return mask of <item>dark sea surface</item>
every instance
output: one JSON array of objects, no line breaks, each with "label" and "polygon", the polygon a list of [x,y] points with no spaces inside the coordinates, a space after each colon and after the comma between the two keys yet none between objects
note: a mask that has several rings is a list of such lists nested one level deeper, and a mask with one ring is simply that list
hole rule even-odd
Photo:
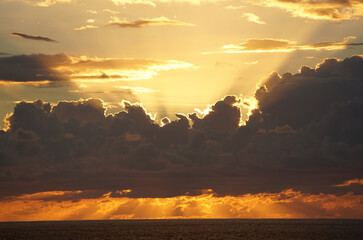
[{"label": "dark sea surface", "polygon": [[279,239],[304,239],[308,240],[319,239],[328,239],[335,240],[339,239],[356,240],[363,240],[363,220],[279,220],[275,219],[267,220],[235,219],[210,219],[206,220],[113,220],[91,221],[59,221],[37,222],[6,222],[0,223],[0,240],[22,239],[72,239],[76,240],[91,239],[120,239],[124,240],[133,239],[156,239],[160,240],[173,239],[177,240],[186,239],[193,239],[197,240],[208,239],[244,239],[248,240],[263,239],[268,239],[272,240]]}]

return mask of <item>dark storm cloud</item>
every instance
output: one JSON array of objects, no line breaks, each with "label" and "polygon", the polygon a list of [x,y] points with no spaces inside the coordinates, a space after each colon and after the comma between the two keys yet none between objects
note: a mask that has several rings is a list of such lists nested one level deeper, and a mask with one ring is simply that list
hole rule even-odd
[{"label": "dark storm cloud", "polygon": [[57,41],[48,37],[40,36],[30,35],[22,33],[15,32],[10,34],[11,36],[18,37],[31,40],[45,41],[50,42],[57,42]]},{"label": "dark storm cloud", "polygon": [[[70,102],[62,101],[53,106],[40,100],[33,102],[22,102],[17,104],[12,114],[8,116],[9,130],[0,132],[0,178],[1,196],[56,190],[68,191],[81,190],[106,192],[122,189],[132,189],[129,197],[159,197],[189,194],[200,194],[200,190],[212,188],[219,195],[265,192],[278,192],[290,188],[311,193],[345,193],[348,189],[334,186],[352,179],[362,179],[363,139],[363,57],[354,56],[345,60],[327,59],[314,68],[303,66],[298,74],[286,73],[281,76],[274,72],[261,82],[255,94],[258,105],[244,126],[240,126],[242,99],[235,96],[227,96],[214,104],[206,114],[199,116],[193,112],[187,116],[179,113],[174,121],[164,117],[161,125],[155,121],[142,105],[123,102],[124,111],[108,116],[104,115],[105,108],[101,100],[91,99]],[[361,195],[362,186],[356,186],[348,190]]]}]

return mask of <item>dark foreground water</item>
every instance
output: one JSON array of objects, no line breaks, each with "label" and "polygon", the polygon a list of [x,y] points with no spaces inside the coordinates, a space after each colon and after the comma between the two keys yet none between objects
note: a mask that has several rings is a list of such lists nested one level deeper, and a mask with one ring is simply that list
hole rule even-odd
[{"label": "dark foreground water", "polygon": [[119,239],[123,240],[134,239],[156,239],[161,240],[168,239],[193,239],[197,240],[210,239],[224,239],[228,240],[237,239],[249,240],[262,239],[292,239],[290,240],[303,239],[309,240],[318,239],[330,239],[335,240],[339,239],[356,240],[363,240],[363,220],[265,220],[229,219],[225,220],[219,219],[217,220],[127,220],[83,221],[36,222],[12,222],[0,223],[0,239],[41,239],[72,239],[76,240],[91,239]]}]

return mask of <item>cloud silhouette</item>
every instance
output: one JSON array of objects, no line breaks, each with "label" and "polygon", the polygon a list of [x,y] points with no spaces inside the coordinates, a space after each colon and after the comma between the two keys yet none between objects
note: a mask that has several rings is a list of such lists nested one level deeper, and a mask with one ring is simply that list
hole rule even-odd
[{"label": "cloud silhouette", "polygon": [[[6,118],[9,128],[0,132],[0,177],[1,197],[56,190],[64,191],[87,190],[102,192],[130,189],[129,197],[167,197],[184,195],[187,191],[190,195],[198,195],[202,189],[213,189],[219,196],[267,192],[277,193],[291,188],[312,194],[344,194],[348,190],[355,194],[362,194],[361,185],[354,184],[340,188],[336,186],[352,179],[362,179],[363,137],[363,57],[353,56],[344,60],[326,59],[314,68],[302,66],[299,73],[271,74],[259,83],[255,95],[257,103],[245,125],[241,123],[241,108],[245,106],[244,100],[235,96],[227,96],[209,107],[203,114],[191,113],[187,116],[179,113],[174,121],[164,117],[161,123],[156,122],[142,105],[123,101],[123,111],[105,116],[105,104],[99,99],[81,99],[77,101],[62,101],[53,105],[39,100],[32,102],[21,102],[16,105],[13,112]],[[84,66],[96,64],[91,61],[80,63]]]},{"label": "cloud silhouette", "polygon": [[64,54],[49,55],[41,54],[34,54],[32,55],[24,55],[12,56],[0,58],[0,80],[4,82],[38,82],[51,81],[53,82],[68,81],[70,77],[60,72],[55,69],[56,67],[70,64],[70,58]]},{"label": "cloud silhouette", "polygon": [[15,33],[11,33],[10,35],[15,37],[19,37],[24,39],[35,40],[42,41],[53,42],[57,42],[57,41],[48,37],[40,36],[30,35],[22,33],[14,32]]},{"label": "cloud silhouette", "polygon": [[231,133],[235,132],[238,128],[240,121],[241,116],[240,109],[234,105],[240,103],[240,99],[234,96],[226,96],[222,101],[218,101],[216,104],[212,105],[211,109],[203,118],[199,118],[196,113],[190,114],[189,117],[193,122],[193,128],[198,130],[209,131],[226,132]]}]

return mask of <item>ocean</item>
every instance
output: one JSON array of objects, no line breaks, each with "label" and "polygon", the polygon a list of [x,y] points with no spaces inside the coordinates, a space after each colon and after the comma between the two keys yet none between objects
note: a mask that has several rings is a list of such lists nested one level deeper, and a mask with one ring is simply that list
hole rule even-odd
[{"label": "ocean", "polygon": [[337,240],[341,239],[348,240],[363,240],[363,220],[329,220],[323,219],[317,220],[295,219],[197,219],[190,220],[105,220],[83,221],[54,221],[32,222],[4,222],[0,223],[0,240],[24,239],[51,240],[55,239],[68,240],[98,239],[101,240],[129,240],[140,239],[144,240],[148,239],[167,240],[184,240],[188,239],[197,240],[209,239],[207,240],[219,239],[232,240],[236,239],[251,240],[257,240],[261,239],[272,240],[298,240],[302,239],[311,240]]}]

